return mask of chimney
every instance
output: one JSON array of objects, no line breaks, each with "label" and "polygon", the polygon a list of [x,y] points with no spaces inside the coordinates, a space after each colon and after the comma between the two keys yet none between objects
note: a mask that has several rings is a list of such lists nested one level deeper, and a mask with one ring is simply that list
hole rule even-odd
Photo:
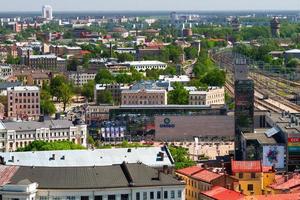
[{"label": "chimney", "polygon": [[50,160],[55,160],[55,154],[52,154],[52,158],[51,156]]},{"label": "chimney", "polygon": [[4,157],[0,156],[0,165],[5,165],[4,161]]},{"label": "chimney", "polygon": [[14,156],[11,157],[11,162],[14,162]]},{"label": "chimney", "polygon": [[163,165],[163,172],[164,174],[168,174],[168,165]]}]

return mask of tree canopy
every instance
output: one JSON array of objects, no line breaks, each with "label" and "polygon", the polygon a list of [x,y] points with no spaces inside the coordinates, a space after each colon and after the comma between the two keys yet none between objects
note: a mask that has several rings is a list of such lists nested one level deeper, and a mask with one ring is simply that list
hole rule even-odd
[{"label": "tree canopy", "polygon": [[81,149],[85,149],[83,146],[76,144],[70,141],[62,141],[48,142],[39,140],[35,140],[37,141],[34,141],[28,145],[26,147],[17,149],[18,152],[31,151],[44,151],[61,150],[72,150]]}]

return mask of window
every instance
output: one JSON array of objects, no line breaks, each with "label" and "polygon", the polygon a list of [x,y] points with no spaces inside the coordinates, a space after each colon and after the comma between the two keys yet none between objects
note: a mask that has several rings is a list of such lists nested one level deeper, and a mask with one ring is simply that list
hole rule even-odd
[{"label": "window", "polygon": [[121,200],[128,200],[129,199],[129,195],[127,194],[121,194]]},{"label": "window", "polygon": [[178,198],[182,198],[182,191],[180,190],[178,190],[177,193]]},{"label": "window", "polygon": [[53,197],[53,200],[61,200],[61,198],[59,197]]},{"label": "window", "polygon": [[161,192],[159,191],[157,191],[157,199],[161,199]]},{"label": "window", "polygon": [[143,192],[143,200],[147,200],[147,192]]},{"label": "window", "polygon": [[154,192],[152,192],[154,191],[150,192],[150,199],[154,199]]},{"label": "window", "polygon": [[116,198],[116,196],[114,195],[108,195],[108,200],[115,200]]},{"label": "window", "polygon": [[256,178],[256,174],[255,173],[251,173],[251,178]]},{"label": "window", "polygon": [[168,199],[168,191],[164,191],[164,199]]},{"label": "window", "polygon": [[79,199],[84,200],[89,200],[89,196],[81,196],[81,198]]},{"label": "window", "polygon": [[175,191],[173,189],[170,194],[172,200],[173,199],[175,198]]},{"label": "window", "polygon": [[67,198],[65,199],[70,200],[76,200],[75,196],[67,196]]},{"label": "window", "polygon": [[248,184],[248,191],[253,191],[253,184]]},{"label": "window", "polygon": [[239,178],[242,179],[243,177],[243,173],[239,173]]},{"label": "window", "polygon": [[140,193],[138,191],[136,194],[136,200],[140,200]]}]

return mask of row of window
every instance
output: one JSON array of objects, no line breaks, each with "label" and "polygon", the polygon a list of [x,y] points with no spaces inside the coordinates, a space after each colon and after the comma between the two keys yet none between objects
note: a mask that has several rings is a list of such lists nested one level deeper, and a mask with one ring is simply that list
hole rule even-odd
[{"label": "row of window", "polygon": [[129,101],[127,102],[126,100],[124,101],[123,102],[124,105],[128,104],[131,105],[131,104],[138,105],[153,105],[164,104],[164,102],[162,101]]},{"label": "row of window", "polygon": [[[34,133],[32,134],[16,134],[16,139],[22,139],[31,138],[35,138],[37,135],[37,138],[49,137],[49,133],[44,133],[46,134],[42,133]],[[69,132],[52,132],[50,133],[50,137],[55,137],[68,136],[69,134]],[[71,136],[74,136],[75,134],[74,130],[73,132],[72,130]],[[13,139],[13,135],[11,135],[8,137],[12,140]],[[83,135],[83,131],[82,130],[81,135]]]},{"label": "row of window", "polygon": [[[39,96],[39,93],[37,92],[33,92],[29,93],[28,91],[28,93],[24,92],[20,92],[19,94],[18,92],[18,96],[16,93],[16,96],[22,97],[22,96],[26,97],[26,96],[30,97],[28,96]],[[12,96],[11,97],[12,99]]]},{"label": "row of window", "polygon": [[26,99],[17,99],[16,97],[15,102],[16,103],[27,103],[25,102],[30,103],[36,103],[34,102],[38,103],[39,102],[39,98],[35,99],[29,98],[29,100],[28,98],[26,102]]}]

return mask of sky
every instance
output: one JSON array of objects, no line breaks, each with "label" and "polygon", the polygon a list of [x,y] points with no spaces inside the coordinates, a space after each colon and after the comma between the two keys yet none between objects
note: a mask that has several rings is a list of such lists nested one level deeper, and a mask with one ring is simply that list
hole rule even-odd
[{"label": "sky", "polygon": [[13,11],[40,11],[42,6],[46,4],[52,6],[54,11],[116,11],[120,10],[125,11],[160,10],[158,11],[167,10],[169,11],[174,10],[195,10],[193,11],[202,10],[242,10],[299,10],[300,13],[300,0],[0,0],[0,12]]}]

